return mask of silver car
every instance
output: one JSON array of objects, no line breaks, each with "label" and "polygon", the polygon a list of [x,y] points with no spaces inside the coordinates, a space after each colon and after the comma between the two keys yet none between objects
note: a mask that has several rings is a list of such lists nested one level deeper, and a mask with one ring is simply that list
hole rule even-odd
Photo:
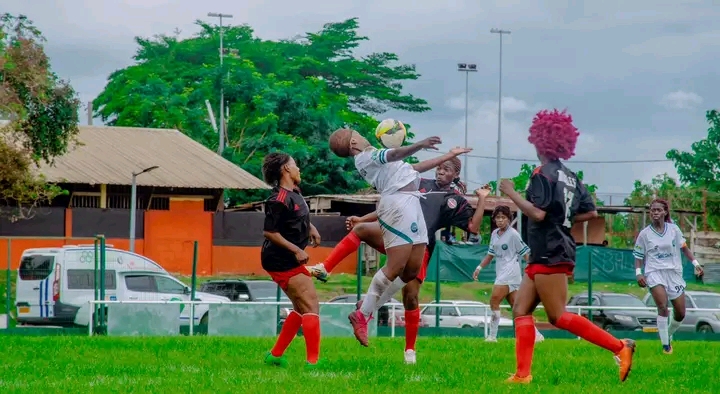
[{"label": "silver car", "polygon": [[[685,291],[687,309],[686,316],[679,330],[680,331],[689,332],[720,333],[720,294],[711,292],[701,291]],[[657,306],[649,292],[643,299],[644,304],[654,308]],[[693,308],[702,309],[719,309],[719,311],[694,311]],[[672,309],[672,304],[668,303],[669,308]]]}]

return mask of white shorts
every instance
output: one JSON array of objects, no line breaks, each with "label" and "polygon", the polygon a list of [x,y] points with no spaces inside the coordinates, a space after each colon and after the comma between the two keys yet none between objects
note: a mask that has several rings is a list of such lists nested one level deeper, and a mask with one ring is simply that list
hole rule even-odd
[{"label": "white shorts", "polygon": [[655,271],[645,274],[645,277],[648,288],[652,288],[658,286],[663,286],[665,289],[668,296],[669,300],[674,300],[684,294],[686,283],[681,274],[672,269],[664,269]]},{"label": "white shorts", "polygon": [[419,198],[421,198],[418,192],[397,192],[395,193],[381,196],[377,208],[378,220],[381,227],[385,249],[406,244],[428,244],[428,238],[426,225]]},{"label": "white shorts", "polygon": [[497,281],[497,279],[494,285],[503,286],[508,286],[509,290],[509,294],[519,290],[520,286],[520,284],[514,283],[509,283],[506,281]]}]

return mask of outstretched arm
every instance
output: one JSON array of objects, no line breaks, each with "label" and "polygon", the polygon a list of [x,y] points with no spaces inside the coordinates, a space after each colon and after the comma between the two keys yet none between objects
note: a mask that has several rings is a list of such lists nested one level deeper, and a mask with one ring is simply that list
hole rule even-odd
[{"label": "outstretched arm", "polygon": [[402,160],[416,153],[424,148],[437,150],[436,145],[441,143],[441,139],[438,137],[430,137],[428,138],[410,145],[391,149],[384,149],[380,151],[380,162],[390,162]]},{"label": "outstretched arm", "polygon": [[437,157],[414,164],[413,167],[417,172],[422,173],[430,170],[437,167],[443,163],[459,155],[470,152],[473,148],[464,148],[456,147],[451,150],[447,153]]}]

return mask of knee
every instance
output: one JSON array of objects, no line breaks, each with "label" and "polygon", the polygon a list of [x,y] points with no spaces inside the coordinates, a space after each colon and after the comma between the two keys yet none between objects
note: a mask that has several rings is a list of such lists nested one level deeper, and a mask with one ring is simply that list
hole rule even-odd
[{"label": "knee", "polygon": [[401,279],[404,282],[409,284],[410,283],[414,280],[415,280],[417,276],[419,273],[419,269],[417,270],[412,268],[406,267],[406,269],[399,275]]},{"label": "knee", "polygon": [[362,239],[366,234],[367,230],[367,224],[363,223],[362,223],[355,225],[352,230],[352,232],[360,238]]},{"label": "knee", "polygon": [[496,297],[491,297],[490,302],[490,306],[492,310],[498,310],[502,301],[502,298]]},{"label": "knee", "polygon": [[659,316],[665,316],[665,317],[669,316],[669,312],[668,308],[666,304],[658,304],[657,307],[657,311]]},{"label": "knee", "polygon": [[405,310],[410,311],[418,309],[419,305],[418,295],[419,291],[415,286],[409,284],[403,288],[403,303]]},{"label": "knee", "polygon": [[685,316],[685,312],[684,310],[674,309],[673,313],[675,321],[680,322],[684,320]]},{"label": "knee", "polygon": [[554,326],[557,326],[557,323],[560,318],[560,316],[553,314],[547,314],[548,320],[548,322]]}]

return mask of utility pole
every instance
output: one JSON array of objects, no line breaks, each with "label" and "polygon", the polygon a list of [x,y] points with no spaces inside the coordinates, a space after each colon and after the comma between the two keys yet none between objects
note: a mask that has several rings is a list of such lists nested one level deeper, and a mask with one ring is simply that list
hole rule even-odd
[{"label": "utility pole", "polygon": [[[224,78],[221,79],[220,98],[220,116],[219,139],[218,154],[221,156],[224,150],[225,134],[225,114],[224,91]],[[222,70],[223,65],[224,51],[223,40],[224,36],[223,23],[223,18],[233,18],[232,14],[212,13],[213,12],[206,14],[210,17],[214,17],[219,18],[220,36],[220,45],[219,50],[220,54],[220,65]]]},{"label": "utility pole", "polygon": [[497,179],[496,195],[500,197],[501,167],[501,153],[502,143],[501,124],[502,120],[501,114],[502,104],[502,39],[504,34],[511,34],[510,30],[505,30],[494,28],[489,31],[494,34],[498,34],[500,39],[499,52],[499,81],[498,104],[498,124],[497,147],[496,170],[496,181]]},{"label": "utility pole", "polygon": [[[465,124],[464,147],[468,147],[468,107],[469,85],[469,72],[477,72],[477,64],[458,63],[457,71],[465,73]],[[469,181],[467,173],[468,169],[468,155],[466,153],[463,157],[464,162],[463,167],[463,177],[467,185],[469,185]]]}]

